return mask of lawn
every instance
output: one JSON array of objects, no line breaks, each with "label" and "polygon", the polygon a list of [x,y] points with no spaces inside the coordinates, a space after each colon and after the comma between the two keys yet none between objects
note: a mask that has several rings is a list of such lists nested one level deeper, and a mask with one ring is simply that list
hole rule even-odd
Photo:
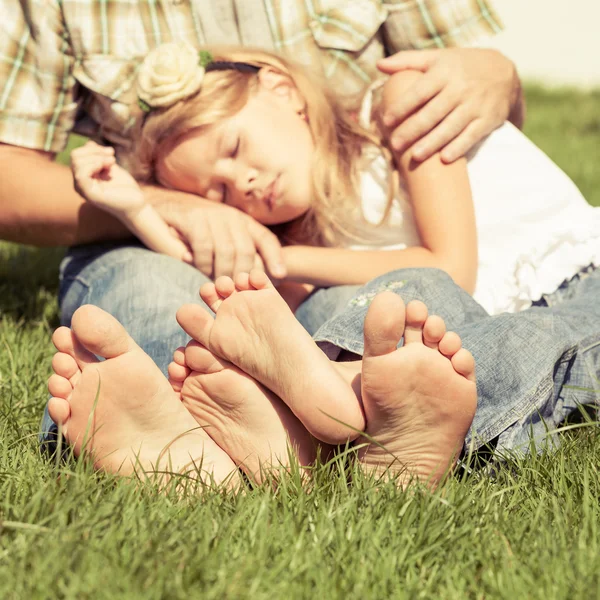
[{"label": "lawn", "polygon": [[[482,471],[452,481],[435,494],[420,490],[401,492],[389,485],[376,486],[339,464],[317,470],[312,491],[303,491],[293,476],[275,490],[265,487],[230,495],[211,489],[201,495],[160,493],[154,488],[92,473],[85,465],[70,460],[64,466],[44,460],[37,448],[36,431],[43,404],[52,351],[49,335],[58,322],[57,269],[62,250],[32,249],[3,244],[0,272],[0,598],[15,599],[56,597],[65,598],[347,598],[600,598],[600,430],[591,425],[563,432],[563,443],[557,454],[509,460],[497,468],[493,477]],[[591,203],[600,206],[600,176],[598,149],[600,145],[600,94],[528,88],[528,133],[577,183]]]}]

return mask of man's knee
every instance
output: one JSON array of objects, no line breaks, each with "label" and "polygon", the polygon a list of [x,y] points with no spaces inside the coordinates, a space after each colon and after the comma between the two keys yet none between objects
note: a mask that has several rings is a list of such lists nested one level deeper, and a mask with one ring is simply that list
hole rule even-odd
[{"label": "man's knee", "polygon": [[68,323],[73,312],[82,304],[93,304],[106,310],[123,322],[134,320],[155,318],[163,311],[167,311],[174,319],[174,313],[181,304],[188,302],[201,302],[198,295],[199,287],[210,279],[193,267],[169,257],[152,252],[137,246],[123,246],[106,251],[79,253],[75,249],[66,260],[62,275],[61,303],[63,322]]}]

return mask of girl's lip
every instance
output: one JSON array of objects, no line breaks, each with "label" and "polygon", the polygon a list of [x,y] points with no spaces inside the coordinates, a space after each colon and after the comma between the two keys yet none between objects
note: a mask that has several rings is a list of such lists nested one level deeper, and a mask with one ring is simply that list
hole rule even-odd
[{"label": "girl's lip", "polygon": [[267,205],[269,211],[272,211],[275,206],[276,201],[278,196],[278,190],[277,185],[279,180],[279,176],[276,176],[275,178],[269,185],[265,190],[263,198]]}]

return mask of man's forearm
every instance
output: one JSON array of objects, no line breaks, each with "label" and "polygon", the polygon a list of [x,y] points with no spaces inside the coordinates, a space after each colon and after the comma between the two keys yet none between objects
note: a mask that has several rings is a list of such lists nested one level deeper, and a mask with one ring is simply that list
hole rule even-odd
[{"label": "man's forearm", "polygon": [[31,150],[0,144],[0,239],[40,246],[69,245],[123,238],[131,235],[122,223],[107,213],[86,202],[73,188],[73,179],[69,168],[53,162],[50,156]]}]

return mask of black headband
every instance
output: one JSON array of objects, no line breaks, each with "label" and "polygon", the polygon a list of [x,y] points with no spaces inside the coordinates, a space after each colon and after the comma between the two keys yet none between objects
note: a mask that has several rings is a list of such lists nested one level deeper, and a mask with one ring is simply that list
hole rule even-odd
[{"label": "black headband", "polygon": [[259,71],[260,67],[246,63],[242,62],[224,61],[214,61],[209,63],[205,67],[205,71],[208,72],[213,71],[232,70],[236,70],[242,72],[251,73],[255,73]]}]

